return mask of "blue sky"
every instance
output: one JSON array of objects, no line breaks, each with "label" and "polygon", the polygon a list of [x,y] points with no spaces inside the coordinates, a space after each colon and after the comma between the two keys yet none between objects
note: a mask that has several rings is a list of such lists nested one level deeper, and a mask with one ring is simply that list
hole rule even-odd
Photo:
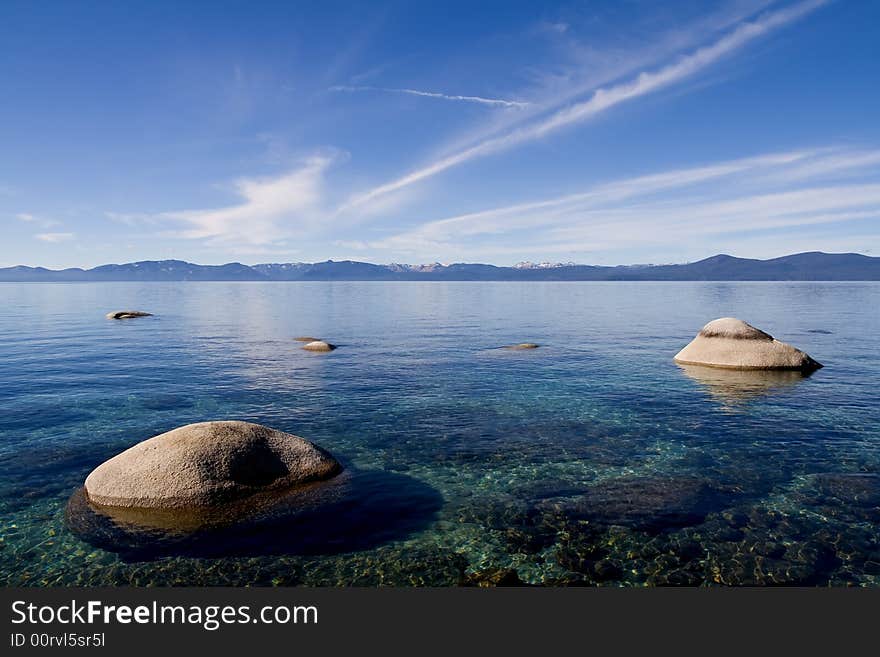
[{"label": "blue sky", "polygon": [[381,263],[567,261],[599,264],[685,262],[722,252],[760,258],[808,250],[880,254],[880,5],[871,0],[719,0],[715,2],[449,2],[439,3],[125,2],[4,2],[0,6],[0,266],[27,264],[60,267],[173,257],[208,264],[356,259]]}]

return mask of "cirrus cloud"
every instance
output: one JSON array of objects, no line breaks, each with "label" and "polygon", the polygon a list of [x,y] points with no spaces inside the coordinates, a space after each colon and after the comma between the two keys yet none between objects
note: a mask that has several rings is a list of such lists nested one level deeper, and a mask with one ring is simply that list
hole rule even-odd
[{"label": "cirrus cloud", "polygon": [[522,254],[530,250],[540,254],[583,254],[643,247],[666,251],[686,245],[709,252],[760,236],[765,240],[783,230],[804,242],[809,235],[817,247],[822,240],[809,232],[831,224],[852,231],[876,230],[880,219],[880,185],[876,182],[880,167],[880,150],[857,150],[828,147],[768,154],[666,171],[596,185],[574,194],[497,207],[431,221],[378,240],[361,242],[355,248],[406,256],[412,253],[424,259],[459,257],[467,253]]},{"label": "cirrus cloud", "polygon": [[491,106],[511,108],[520,108],[528,106],[528,102],[468,95],[457,95],[406,88],[393,88],[383,87],[338,85],[330,88],[330,91],[343,92],[358,92],[371,91],[403,94],[452,101],[457,101]]},{"label": "cirrus cloud", "polygon": [[537,140],[566,127],[579,123],[603,113],[620,104],[655,92],[691,77],[758,38],[798,19],[826,4],[828,0],[804,0],[799,3],[774,12],[767,13],[754,20],[743,22],[727,34],[714,42],[679,58],[671,64],[649,71],[643,71],[630,80],[596,89],[588,98],[561,108],[557,107],[548,114],[494,137],[489,138],[439,159],[387,183],[382,184],[352,198],[342,207],[343,211],[371,202],[375,199],[427,179],[471,160],[500,152],[521,144]]},{"label": "cirrus cloud", "polygon": [[75,234],[70,232],[53,232],[51,233],[42,233],[34,235],[34,238],[41,241],[49,243],[59,243],[71,241],[75,239]]}]

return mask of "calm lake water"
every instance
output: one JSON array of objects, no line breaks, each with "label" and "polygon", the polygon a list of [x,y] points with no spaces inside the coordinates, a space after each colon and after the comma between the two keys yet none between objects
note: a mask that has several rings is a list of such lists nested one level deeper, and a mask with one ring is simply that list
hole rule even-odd
[{"label": "calm lake water", "polygon": [[[208,283],[0,284],[0,581],[9,585],[297,585],[451,585],[492,581],[561,585],[732,584],[880,585],[880,283],[337,283]],[[137,442],[188,422],[241,418],[301,435],[332,451],[346,466],[346,478],[331,497],[305,510],[275,511],[234,526],[188,535],[141,533],[85,511],[76,493],[91,468]],[[737,316],[808,352],[826,366],[808,378],[679,368],[671,358],[709,319]],[[340,345],[332,354],[307,354],[292,337],[314,335]],[[104,320],[106,311],[129,308],[151,311],[156,317],[125,321]],[[542,344],[538,350],[517,353],[496,347],[528,340]]]}]

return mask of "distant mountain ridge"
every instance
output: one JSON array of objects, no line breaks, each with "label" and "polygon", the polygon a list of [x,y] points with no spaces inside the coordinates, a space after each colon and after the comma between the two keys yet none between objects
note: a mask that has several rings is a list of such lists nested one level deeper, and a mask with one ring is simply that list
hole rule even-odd
[{"label": "distant mountain ridge", "polygon": [[807,252],[766,260],[739,258],[722,254],[687,264],[602,266],[565,263],[521,263],[512,267],[465,263],[417,265],[394,264],[382,265],[347,260],[312,263],[269,263],[250,266],[237,263],[218,265],[200,265],[177,260],[149,261],[104,265],[90,269],[71,268],[60,270],[22,266],[0,268],[0,282],[179,281],[434,281],[651,281],[839,281],[880,281],[880,258],[851,253],[839,254]]}]

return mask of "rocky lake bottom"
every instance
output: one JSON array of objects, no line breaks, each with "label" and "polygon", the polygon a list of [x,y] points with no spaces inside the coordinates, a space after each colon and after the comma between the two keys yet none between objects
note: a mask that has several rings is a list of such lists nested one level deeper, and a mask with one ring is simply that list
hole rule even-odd
[{"label": "rocky lake bottom", "polygon": [[[878,586],[880,575],[880,283],[310,283],[192,283],[0,284],[0,582],[22,586],[97,585],[609,585],[739,585]],[[184,533],[136,528],[92,512],[80,491],[86,475],[104,460],[140,441],[186,423],[221,419],[247,419],[304,437],[331,451],[346,467],[338,481],[235,522]],[[826,366],[812,374],[737,372],[676,365],[671,359],[711,318],[736,316],[807,352]],[[331,353],[308,353],[293,338],[302,334],[326,339],[339,347]],[[121,308],[148,310],[154,316],[108,322],[104,313]],[[538,349],[503,350],[502,345],[535,342]]]}]

